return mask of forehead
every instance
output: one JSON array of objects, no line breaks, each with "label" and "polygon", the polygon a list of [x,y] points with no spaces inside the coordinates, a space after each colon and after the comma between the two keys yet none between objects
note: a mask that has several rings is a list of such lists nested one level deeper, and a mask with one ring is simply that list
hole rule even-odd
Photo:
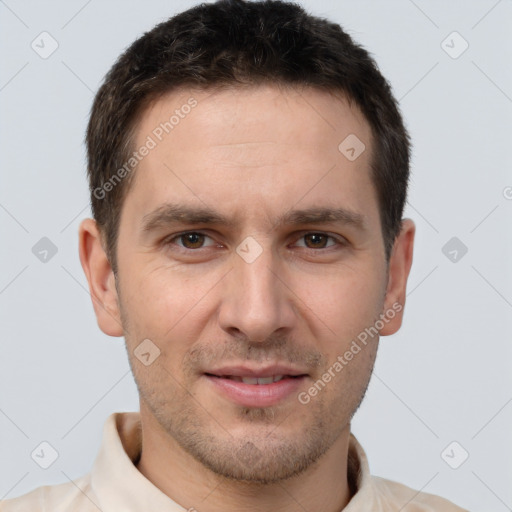
[{"label": "forehead", "polygon": [[371,129],[361,112],[342,98],[314,89],[285,89],[274,86],[260,86],[251,88],[236,88],[217,91],[177,90],[164,96],[147,108],[141,117],[136,132],[135,149],[150,148],[138,162],[133,182],[126,199],[142,216],[165,202],[185,202],[207,205],[224,213],[259,213],[261,217],[279,216],[299,201],[301,207],[336,205],[378,216],[375,193],[369,171],[372,148]]}]

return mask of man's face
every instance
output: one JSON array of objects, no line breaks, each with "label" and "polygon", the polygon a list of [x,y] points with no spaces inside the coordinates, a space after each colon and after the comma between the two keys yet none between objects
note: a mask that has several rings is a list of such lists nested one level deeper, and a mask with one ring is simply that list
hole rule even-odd
[{"label": "man's face", "polygon": [[[139,390],[143,420],[169,435],[169,439],[213,471],[231,478],[265,482],[277,481],[302,471],[329,449],[349,428],[349,423],[366,390],[376,354],[378,336],[372,339],[339,371],[332,368],[360,333],[374,324],[386,307],[387,272],[376,194],[370,177],[371,131],[362,114],[327,93],[307,89],[300,93],[271,86],[216,92],[178,91],[163,97],[142,115],[135,146],[155,145],[137,166],[134,182],[123,205],[117,250],[119,305],[130,362]],[[337,147],[352,133],[367,147],[354,161],[351,149]],[[167,206],[195,211],[210,210],[210,215],[155,216]],[[323,210],[344,210],[353,214],[329,219],[314,217]],[[331,378],[311,394],[309,390],[330,368]],[[147,366],[135,355],[144,339],[145,362],[158,357]],[[283,375],[279,382],[249,380]],[[160,126],[174,116],[168,134]]]}]

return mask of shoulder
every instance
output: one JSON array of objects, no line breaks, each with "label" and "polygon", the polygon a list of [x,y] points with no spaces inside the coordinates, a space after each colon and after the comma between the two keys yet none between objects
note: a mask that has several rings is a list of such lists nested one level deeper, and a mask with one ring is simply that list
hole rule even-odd
[{"label": "shoulder", "polygon": [[413,511],[418,512],[469,512],[466,510],[445,499],[435,495],[418,491],[397,482],[379,477],[371,476],[372,482],[381,505],[390,505],[389,510],[394,510],[397,505],[403,508],[403,512]]},{"label": "shoulder", "polygon": [[88,512],[92,511],[97,512],[97,508],[90,484],[90,478],[88,474],[71,482],[67,482],[60,484],[38,487],[27,493],[15,498],[2,500],[0,502],[0,512],[68,512],[72,510],[75,512]]}]

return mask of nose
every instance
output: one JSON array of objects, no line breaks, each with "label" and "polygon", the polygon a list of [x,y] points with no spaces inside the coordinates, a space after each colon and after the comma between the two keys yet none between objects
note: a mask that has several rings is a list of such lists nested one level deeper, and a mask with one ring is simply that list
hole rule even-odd
[{"label": "nose", "polygon": [[293,294],[286,282],[286,277],[283,272],[283,265],[273,253],[270,247],[262,247],[262,252],[255,260],[245,259],[237,254],[233,254],[234,265],[232,271],[226,276],[228,280],[223,289],[223,295],[219,315],[219,322],[222,329],[231,335],[238,336],[242,333],[250,342],[263,342],[278,332],[282,335],[290,331],[295,320],[295,309],[293,305]]}]

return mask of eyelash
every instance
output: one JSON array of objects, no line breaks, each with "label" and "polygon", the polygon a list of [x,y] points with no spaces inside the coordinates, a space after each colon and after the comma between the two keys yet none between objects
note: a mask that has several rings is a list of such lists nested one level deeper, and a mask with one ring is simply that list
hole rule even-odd
[{"label": "eyelash", "polygon": [[[175,245],[181,251],[189,253],[193,252],[197,252],[212,246],[203,247],[192,249],[184,247],[174,243],[174,241],[191,234],[200,235],[212,239],[210,236],[200,231],[187,231],[177,234],[175,234],[163,240],[163,245],[166,246]],[[326,237],[330,240],[332,240],[336,243],[326,247],[315,248],[303,247],[302,248],[308,251],[316,252],[320,250],[326,251],[337,245],[343,247],[347,245],[347,241],[324,232],[318,231],[308,231],[310,232],[305,232],[297,239],[300,240],[309,235],[318,235]]]}]

